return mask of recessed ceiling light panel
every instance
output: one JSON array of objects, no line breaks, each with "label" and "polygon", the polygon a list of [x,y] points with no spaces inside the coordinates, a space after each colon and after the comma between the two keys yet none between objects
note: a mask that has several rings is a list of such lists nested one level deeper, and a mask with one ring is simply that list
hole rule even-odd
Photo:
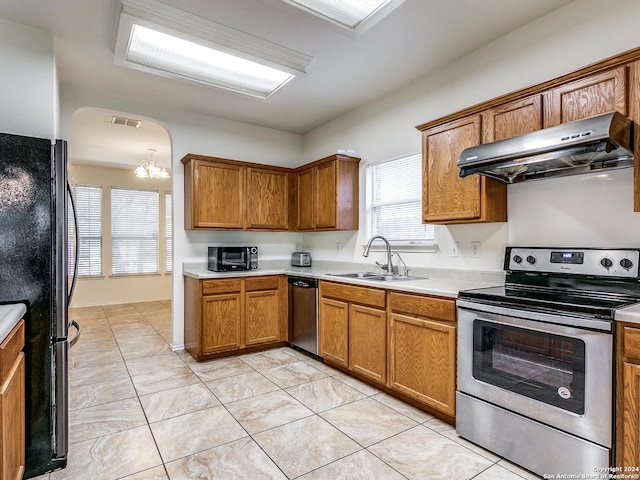
[{"label": "recessed ceiling light panel", "polygon": [[264,99],[268,97],[296,76],[304,73],[312,58],[303,54],[266,41],[152,0],[118,0],[119,14],[114,50],[114,63],[154,74],[184,79],[233,91]]},{"label": "recessed ceiling light panel", "polygon": [[389,13],[405,0],[282,0],[285,2],[293,5],[353,31],[358,30],[362,30],[366,23],[368,28],[370,27]]}]

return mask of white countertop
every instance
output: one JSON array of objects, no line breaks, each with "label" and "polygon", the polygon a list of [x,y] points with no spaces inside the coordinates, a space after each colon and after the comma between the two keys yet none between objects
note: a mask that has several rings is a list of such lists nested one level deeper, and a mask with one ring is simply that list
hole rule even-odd
[{"label": "white countertop", "polygon": [[21,303],[0,305],[0,342],[4,341],[4,340],[23,316],[26,312],[26,306]]},{"label": "white countertop", "polygon": [[487,272],[471,275],[459,271],[442,269],[422,270],[416,271],[415,276],[420,278],[390,282],[353,278],[338,277],[334,274],[351,273],[362,271],[376,271],[376,266],[356,264],[352,265],[327,262],[321,264],[310,267],[295,267],[280,265],[267,265],[256,270],[235,272],[214,272],[207,270],[206,263],[184,263],[183,268],[183,275],[199,279],[209,279],[282,274],[289,275],[296,275],[312,278],[399,291],[442,296],[456,298],[459,291],[477,288],[500,285],[504,284],[501,272]]},{"label": "white countertop", "polygon": [[623,322],[636,323],[640,324],[640,303],[638,303],[615,311],[615,320]]}]

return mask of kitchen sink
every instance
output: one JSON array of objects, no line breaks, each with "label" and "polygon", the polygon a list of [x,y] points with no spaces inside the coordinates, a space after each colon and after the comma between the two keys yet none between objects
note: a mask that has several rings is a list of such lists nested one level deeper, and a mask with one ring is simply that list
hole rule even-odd
[{"label": "kitchen sink", "polygon": [[421,277],[401,275],[397,274],[390,275],[381,273],[373,272],[354,272],[356,273],[328,274],[330,275],[338,277],[359,279],[377,281],[388,281],[390,282],[408,280],[415,280],[424,279],[427,277]]}]

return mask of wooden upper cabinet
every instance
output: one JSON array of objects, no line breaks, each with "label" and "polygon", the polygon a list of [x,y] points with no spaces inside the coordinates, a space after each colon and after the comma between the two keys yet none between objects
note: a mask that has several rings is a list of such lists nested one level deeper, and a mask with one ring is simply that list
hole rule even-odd
[{"label": "wooden upper cabinet", "polygon": [[545,94],[544,119],[545,128],[609,112],[616,111],[624,115],[628,115],[627,82],[627,66],[621,66],[616,68],[591,75],[555,88]]},{"label": "wooden upper cabinet", "polygon": [[458,158],[463,149],[481,144],[482,134],[482,116],[477,114],[424,130],[423,134],[423,223],[456,223],[479,222],[506,221],[506,185],[476,174],[461,179],[457,163]]},{"label": "wooden upper cabinet", "polygon": [[288,230],[289,225],[289,173],[265,169],[248,167],[247,172],[247,218],[248,228],[257,229]]},{"label": "wooden upper cabinet", "polygon": [[542,99],[542,95],[534,95],[529,97],[492,108],[483,113],[483,121],[482,125],[483,135],[483,143],[488,143],[532,132],[541,129],[543,124]]},{"label": "wooden upper cabinet", "polygon": [[320,229],[330,229],[337,228],[338,219],[336,214],[338,205],[337,204],[338,200],[336,188],[337,188],[337,162],[333,161],[316,167],[315,183],[316,199],[316,217],[315,228]]},{"label": "wooden upper cabinet", "polygon": [[237,165],[199,160],[193,160],[185,166],[185,229],[204,228],[242,229],[244,225],[244,216],[246,201],[245,176],[245,168]]},{"label": "wooden upper cabinet", "polygon": [[297,230],[313,230],[315,227],[315,197],[314,193],[315,179],[315,168],[308,168],[298,172],[296,176],[297,182],[296,189],[297,195],[297,219],[296,224]]},{"label": "wooden upper cabinet", "polygon": [[296,230],[354,230],[359,228],[359,158],[342,155],[333,155],[307,165],[297,171],[297,217]]}]

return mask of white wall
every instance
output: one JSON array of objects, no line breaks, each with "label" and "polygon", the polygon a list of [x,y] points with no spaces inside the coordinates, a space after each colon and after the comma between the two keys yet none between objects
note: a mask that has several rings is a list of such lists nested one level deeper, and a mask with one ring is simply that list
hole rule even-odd
[{"label": "white wall", "polygon": [[53,47],[53,36],[49,33],[0,19],[0,132],[53,139],[57,133],[58,102],[57,93],[57,83]]},{"label": "white wall", "polygon": [[[305,136],[305,160],[310,161],[338,148],[352,149],[365,161],[374,162],[420,151],[421,139],[415,126],[506,93],[545,81],[616,54],[640,46],[640,2],[633,0],[608,1],[605,8],[600,0],[577,0],[568,6],[478,49],[434,73],[390,94],[383,99],[353,111],[328,123]],[[501,270],[505,244],[583,246],[640,245],[640,213],[632,213],[631,182],[632,170],[612,173],[608,179],[594,175],[532,182],[508,187],[508,224],[436,226],[436,240],[440,248],[439,253],[403,254],[405,261],[414,266],[491,270]],[[304,243],[315,258],[362,261],[361,245],[367,241],[362,227],[359,233],[305,234]],[[481,241],[481,258],[470,258],[470,241]],[[460,257],[451,259],[450,252],[454,240],[460,244]],[[335,241],[346,245],[342,251],[336,252]],[[365,179],[361,174],[361,189]],[[365,205],[361,198],[361,213]]]}]

